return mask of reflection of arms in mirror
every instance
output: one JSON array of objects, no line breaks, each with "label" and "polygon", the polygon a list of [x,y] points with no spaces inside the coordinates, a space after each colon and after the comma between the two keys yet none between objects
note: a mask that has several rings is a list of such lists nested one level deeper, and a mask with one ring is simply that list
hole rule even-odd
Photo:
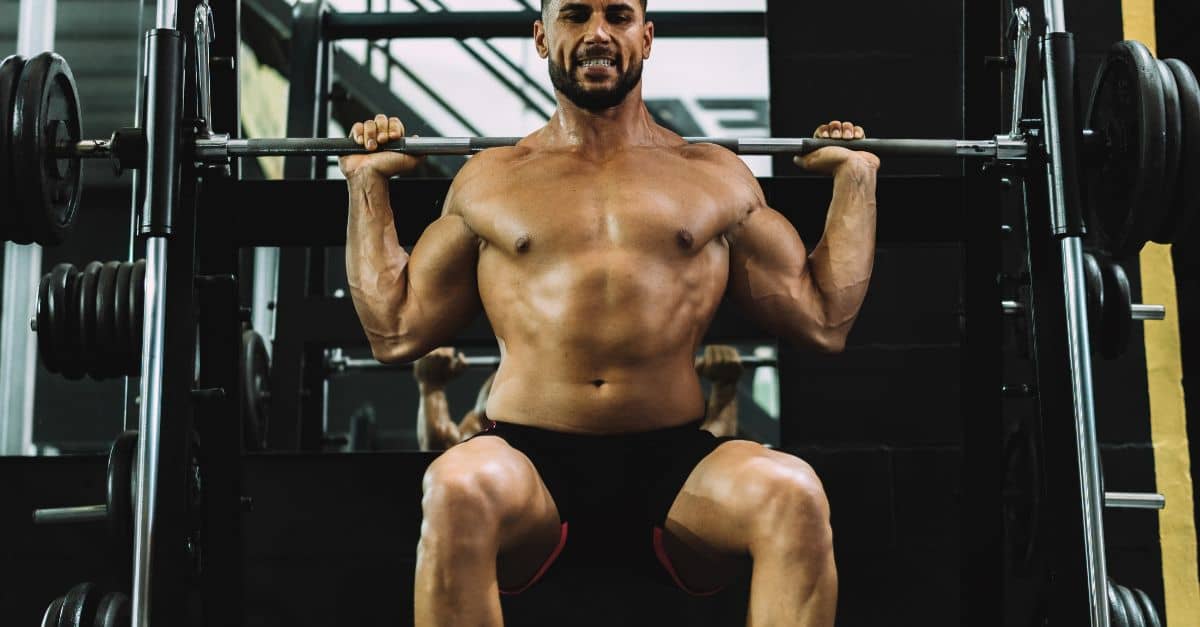
[{"label": "reflection of arms in mirror", "polygon": [[460,434],[459,428],[451,418],[447,396],[445,390],[448,383],[459,375],[466,368],[463,354],[455,352],[453,348],[439,348],[421,358],[414,363],[413,374],[418,383],[419,399],[416,429],[419,448],[423,451],[443,450],[459,442]]},{"label": "reflection of arms in mirror", "polygon": [[491,388],[495,377],[494,371],[482,385],[478,393],[475,405],[463,418],[458,425],[458,429],[460,436],[460,441],[464,441],[474,435],[483,430],[486,417],[486,407]]},{"label": "reflection of arms in mirror", "polygon": [[744,370],[741,360],[736,348],[723,345],[710,345],[705,347],[703,354],[696,361],[697,374],[711,382],[711,391],[706,404],[706,416],[701,428],[718,437],[737,435],[738,430],[737,383]]}]

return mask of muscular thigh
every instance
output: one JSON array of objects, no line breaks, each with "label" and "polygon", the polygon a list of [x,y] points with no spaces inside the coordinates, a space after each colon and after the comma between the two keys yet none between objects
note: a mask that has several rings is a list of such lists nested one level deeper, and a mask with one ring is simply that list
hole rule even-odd
[{"label": "muscular thigh", "polygon": [[[749,559],[754,545],[768,545],[772,535],[787,536],[798,530],[773,527],[791,525],[796,517],[792,511],[797,505],[818,510],[814,516],[828,516],[820,483],[810,466],[799,458],[746,441],[725,442],[703,459],[691,473],[669,511],[664,534],[665,548],[682,580],[697,588],[709,589],[725,583],[737,562]],[[787,507],[781,507],[779,501],[786,501]]]},{"label": "muscular thigh", "polygon": [[[494,539],[498,551],[497,572],[501,589],[519,587],[533,577],[561,539],[559,517],[554,501],[533,464],[528,457],[498,437],[483,436],[452,447],[431,464],[424,483],[426,498],[425,526],[435,526],[454,516],[435,516],[430,511],[431,494],[438,490],[467,494],[463,500],[478,501],[481,508],[490,515],[473,517],[468,513],[467,519],[447,526],[456,534],[481,534]],[[423,534],[438,531],[434,529],[423,530]],[[471,509],[459,507],[460,512]]]}]

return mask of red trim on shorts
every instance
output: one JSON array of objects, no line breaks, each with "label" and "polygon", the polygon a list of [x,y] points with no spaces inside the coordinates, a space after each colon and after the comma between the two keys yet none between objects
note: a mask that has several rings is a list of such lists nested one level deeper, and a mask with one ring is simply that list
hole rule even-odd
[{"label": "red trim on shorts", "polygon": [[710,591],[694,591],[684,584],[678,575],[667,553],[663,544],[663,529],[659,527],[653,527],[653,543],[656,556],[678,587],[693,596],[704,597],[712,596],[724,590],[726,586],[722,586]]},{"label": "red trim on shorts", "polygon": [[564,549],[568,536],[568,523],[564,521],[561,525],[560,539],[556,547],[537,572],[530,581],[520,588],[512,591],[500,590],[501,595],[517,595],[523,593],[539,581]]}]

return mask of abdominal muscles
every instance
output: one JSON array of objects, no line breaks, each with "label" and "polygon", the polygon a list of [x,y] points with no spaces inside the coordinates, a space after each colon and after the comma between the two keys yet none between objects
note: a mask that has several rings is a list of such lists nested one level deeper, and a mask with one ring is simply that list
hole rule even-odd
[{"label": "abdominal muscles", "polygon": [[693,254],[670,254],[607,248],[555,255],[553,259],[496,255],[481,258],[479,277],[480,291],[487,314],[504,350],[503,360],[486,411],[491,419],[579,432],[637,431],[672,426],[702,417],[704,404],[693,366],[693,355],[723,293],[727,273],[723,247],[712,245]]}]

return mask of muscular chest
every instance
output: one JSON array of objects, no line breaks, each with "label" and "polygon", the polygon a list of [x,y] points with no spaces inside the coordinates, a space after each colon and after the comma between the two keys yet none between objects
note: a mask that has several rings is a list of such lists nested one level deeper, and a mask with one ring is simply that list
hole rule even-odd
[{"label": "muscular chest", "polygon": [[705,179],[703,171],[684,162],[654,162],[648,159],[632,159],[599,165],[563,159],[544,159],[520,166],[491,193],[477,195],[469,210],[472,225],[487,244],[516,253],[555,253],[613,248],[673,251],[678,254],[696,253],[727,230],[738,219],[738,200],[717,182]]}]

